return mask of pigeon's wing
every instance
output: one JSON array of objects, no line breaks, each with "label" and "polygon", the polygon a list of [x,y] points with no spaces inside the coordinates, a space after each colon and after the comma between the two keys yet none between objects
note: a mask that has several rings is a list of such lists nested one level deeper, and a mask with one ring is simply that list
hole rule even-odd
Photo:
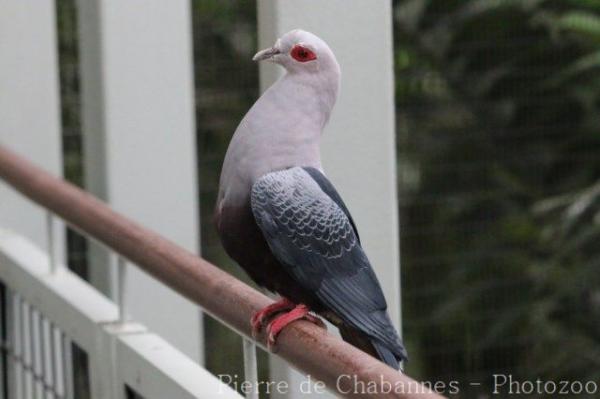
[{"label": "pigeon's wing", "polygon": [[[289,169],[270,173],[260,178],[252,187],[251,202],[253,214],[273,253],[298,284],[311,291],[329,309],[339,316],[343,321],[389,347],[398,356],[405,359],[405,352],[387,314],[387,305],[379,283],[365,254],[361,247],[345,206],[337,202],[342,200],[322,173],[315,169],[309,170],[296,167]],[[328,194],[322,189],[325,184],[327,191],[335,191],[334,195]],[[320,174],[317,179],[313,178],[315,172]]]},{"label": "pigeon's wing", "polygon": [[333,185],[325,176],[322,172],[315,168],[311,167],[302,167],[317,183],[323,192],[327,195],[337,204],[347,217],[360,244],[360,238],[354,221],[349,211],[341,197]]}]

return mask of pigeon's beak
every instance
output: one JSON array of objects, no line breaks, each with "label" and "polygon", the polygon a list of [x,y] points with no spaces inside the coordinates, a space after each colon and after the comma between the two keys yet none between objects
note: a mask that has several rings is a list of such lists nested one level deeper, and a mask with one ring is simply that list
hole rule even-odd
[{"label": "pigeon's beak", "polygon": [[273,46],[275,47],[268,48],[260,51],[253,56],[252,60],[255,61],[261,61],[269,59],[273,59],[276,55],[280,54],[280,50],[277,47]]}]

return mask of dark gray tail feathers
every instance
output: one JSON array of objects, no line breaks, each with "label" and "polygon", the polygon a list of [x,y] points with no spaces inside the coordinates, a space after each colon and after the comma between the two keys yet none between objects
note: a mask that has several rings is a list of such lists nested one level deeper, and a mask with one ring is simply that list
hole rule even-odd
[{"label": "dark gray tail feathers", "polygon": [[371,344],[377,353],[380,360],[396,370],[400,369],[400,361],[407,361],[407,355],[406,351],[403,347],[397,348],[394,354],[388,347],[381,343],[376,340],[371,340]]},{"label": "dark gray tail feathers", "polygon": [[393,368],[397,370],[400,368],[400,362],[408,360],[406,351],[398,337],[397,345],[393,345],[392,351],[388,346],[360,331],[346,324],[341,324],[339,328],[343,339],[360,349],[379,359]]}]

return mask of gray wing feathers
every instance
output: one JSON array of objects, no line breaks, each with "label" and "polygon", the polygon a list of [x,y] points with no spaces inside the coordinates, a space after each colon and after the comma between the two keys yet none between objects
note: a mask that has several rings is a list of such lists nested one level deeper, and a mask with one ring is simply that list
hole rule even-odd
[{"label": "gray wing feathers", "polygon": [[270,173],[258,180],[253,187],[252,194],[252,208],[254,213],[262,216],[267,213],[268,217],[284,228],[292,242],[301,249],[315,253],[326,258],[335,258],[340,257],[358,243],[352,227],[344,213],[320,188],[308,174],[298,167],[286,171]]},{"label": "gray wing feathers", "polygon": [[251,206],[256,220],[275,256],[299,284],[315,293],[317,298],[349,324],[384,343],[399,356],[403,356],[404,352],[398,336],[387,314],[387,305],[380,286],[366,256],[361,247],[351,222],[345,212],[330,196],[323,192],[319,184],[303,168],[293,168],[270,173],[260,178],[253,186],[251,197]]}]

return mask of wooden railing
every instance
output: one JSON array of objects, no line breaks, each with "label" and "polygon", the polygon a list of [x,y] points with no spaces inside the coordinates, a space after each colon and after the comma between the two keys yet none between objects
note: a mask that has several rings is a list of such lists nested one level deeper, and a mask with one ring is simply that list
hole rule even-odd
[{"label": "wooden railing", "polygon": [[[200,306],[211,315],[246,337],[251,337],[250,315],[272,302],[272,300],[203,259],[198,257],[164,238],[112,210],[104,203],[78,188],[49,174],[21,157],[0,146],[0,178],[30,199],[63,219],[66,223],[92,237]],[[391,368],[365,353],[310,323],[299,321],[289,326],[278,337],[277,354],[302,371],[323,382],[332,391],[347,397],[413,398],[438,398],[442,397],[405,375]],[[260,335],[257,339],[259,345],[265,345],[265,337]]]}]

